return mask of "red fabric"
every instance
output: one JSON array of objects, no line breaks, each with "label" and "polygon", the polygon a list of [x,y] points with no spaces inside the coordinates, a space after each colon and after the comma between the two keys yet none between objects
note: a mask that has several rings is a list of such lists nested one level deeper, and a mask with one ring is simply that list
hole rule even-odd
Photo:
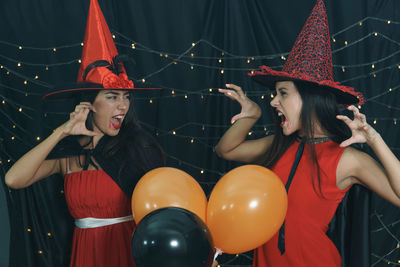
[{"label": "red fabric", "polygon": [[127,88],[135,89],[132,81],[128,79],[125,69],[121,62],[118,67],[122,75],[117,75],[111,72],[110,68],[104,67],[96,67],[89,72],[84,81],[83,74],[86,68],[92,63],[99,60],[105,60],[111,64],[116,56],[118,56],[118,52],[116,48],[111,34],[106,21],[97,1],[98,0],[91,0],[89,10],[84,41],[84,46],[82,52],[81,64],[78,75],[78,83],[87,82],[89,83],[102,84],[104,88],[122,88],[129,89]]},{"label": "red fabric", "polygon": [[[88,171],[75,172],[66,175],[64,183],[66,199],[70,213],[76,219],[88,217],[103,218],[112,218],[126,216],[132,214],[131,209],[130,200],[113,180],[102,170],[86,170]],[[75,228],[73,237],[71,261],[70,267],[108,267],[112,266],[127,267],[135,267],[131,253],[131,238],[135,225],[133,221],[129,221],[112,225],[94,228],[85,229]]]},{"label": "red fabric", "polygon": [[[77,81],[82,87],[76,88],[69,88],[66,90],[59,90],[53,91],[43,96],[43,100],[62,100],[72,96],[76,93],[82,91],[109,89],[131,90],[144,89],[162,89],[160,88],[135,88],[133,83],[128,77],[122,61],[118,63],[114,61],[118,54],[115,44],[108,26],[97,0],[90,0],[89,10],[88,14],[81,60],[81,64],[79,69]],[[110,64],[107,66],[97,66],[89,69],[85,79],[83,78],[86,68],[97,61],[105,61]],[[87,86],[94,83],[95,87]]]},{"label": "red fabric", "polygon": [[[278,248],[278,233],[264,245],[256,249],[253,264],[254,267],[308,267],[312,266],[337,267],[341,267],[341,258],[336,248],[326,234],[329,224],[336,211],[338,205],[344,197],[347,190],[339,190],[336,185],[336,169],[339,161],[344,149],[332,141],[323,143],[315,144],[316,153],[321,170],[321,185],[324,199],[315,192],[311,178],[313,171],[310,162],[310,154],[308,146],[306,146],[288,193],[288,207],[285,224],[285,252],[282,256]],[[283,183],[286,184],[297,150],[299,143],[295,142],[285,153],[272,170],[281,178]],[[316,169],[313,176],[317,178]]]},{"label": "red fabric", "polygon": [[322,0],[318,0],[316,4],[297,38],[285,64],[282,69],[283,72],[289,73],[293,73],[293,75],[305,74],[313,80],[316,81],[328,80],[333,81],[332,60],[332,56],[330,43],[329,28],[327,16],[324,4]]},{"label": "red fabric", "polygon": [[118,55],[114,42],[106,21],[97,1],[98,0],[91,0],[88,14],[83,48],[82,53],[81,63],[78,76],[78,82],[88,82],[101,84],[105,75],[111,71],[104,67],[102,67],[93,69],[87,76],[86,81],[83,80],[83,73],[87,66],[97,60],[104,60],[111,63],[114,57]]},{"label": "red fabric", "polygon": [[115,74],[111,72],[104,76],[103,81],[103,87],[106,88],[134,88],[133,82],[130,80],[128,78],[126,74],[127,73],[121,73],[118,75]]},{"label": "red fabric", "polygon": [[328,20],[326,12],[325,6],[322,0],[318,0],[296,40],[286,61],[281,71],[276,71],[266,66],[260,66],[260,70],[248,74],[257,81],[263,83],[269,83],[270,81],[289,80],[297,80],[310,82],[321,86],[321,90],[325,87],[341,91],[341,94],[353,96],[350,101],[346,100],[346,102],[359,103],[361,106],[364,102],[362,94],[356,91],[351,87],[341,85],[333,80],[333,71],[332,58]]}]

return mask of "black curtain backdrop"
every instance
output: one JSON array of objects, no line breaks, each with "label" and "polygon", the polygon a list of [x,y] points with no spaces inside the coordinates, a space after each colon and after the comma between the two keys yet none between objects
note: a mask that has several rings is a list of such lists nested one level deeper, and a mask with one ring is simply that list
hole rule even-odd
[{"label": "black curtain backdrop", "polygon": [[[252,82],[246,73],[264,64],[279,70],[314,5],[314,0],[249,1],[239,0],[168,0],[98,0],[111,30],[119,53],[131,55],[135,62],[126,64],[128,74],[138,88],[142,85],[162,87],[161,91],[135,94],[135,107],[143,126],[155,136],[167,154],[167,165],[181,169],[192,175],[209,195],[214,185],[223,174],[239,165],[218,158],[212,148],[229,126],[230,118],[240,111],[239,106],[217,92],[217,88],[231,82],[242,86],[249,96],[261,106],[264,114],[248,138],[257,138],[271,133],[270,92]],[[40,97],[54,85],[76,82],[89,4],[89,0],[50,1],[2,0],[0,6],[0,161],[2,181],[6,170],[22,155],[46,137],[54,129],[68,118],[73,103],[44,104]],[[360,111],[367,115],[368,120],[381,134],[395,153],[399,157],[400,141],[398,137],[400,124],[399,82],[400,72],[400,2],[396,0],[352,0],[326,0],[332,43],[335,79],[362,91],[367,101]],[[10,229],[1,229],[6,233],[10,232],[10,266],[67,266],[72,227],[64,199],[62,177],[53,176],[23,190],[11,190],[3,184],[8,206]],[[383,266],[400,264],[400,210],[361,187],[354,187],[346,197],[333,221],[329,233],[344,257],[344,266]],[[223,255],[218,258],[222,266],[247,266],[251,264],[252,252],[236,255]],[[369,147],[360,147],[370,153]]]}]

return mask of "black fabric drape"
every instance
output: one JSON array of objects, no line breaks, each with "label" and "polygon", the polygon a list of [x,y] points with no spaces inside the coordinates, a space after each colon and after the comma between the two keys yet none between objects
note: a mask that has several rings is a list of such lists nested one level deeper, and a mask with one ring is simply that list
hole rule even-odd
[{"label": "black fabric drape", "polygon": [[[153,133],[167,154],[168,165],[186,171],[198,180],[208,196],[219,177],[239,164],[218,158],[212,149],[229,125],[230,118],[239,111],[239,105],[216,93],[216,88],[232,83],[242,86],[248,95],[261,106],[263,113],[250,138],[258,138],[271,131],[272,116],[269,107],[269,92],[252,82],[247,75],[248,70],[264,64],[279,69],[284,62],[280,57],[289,51],[315,3],[314,0],[249,1],[237,0],[169,0],[98,0],[111,30],[117,35],[115,41],[120,54],[130,54],[137,64],[126,64],[128,75],[137,85],[145,76],[147,85],[164,87],[162,91],[135,95],[135,108],[144,127]],[[51,85],[76,82],[89,0],[49,1],[1,0],[0,5],[0,42],[0,60],[0,64],[23,76],[7,74],[5,69],[0,69],[0,101],[5,99],[6,104],[0,104],[0,137],[4,146],[0,155],[4,172],[22,155],[37,143],[36,137],[44,138],[55,128],[67,119],[73,103],[53,104],[42,104],[41,97]],[[364,21],[360,27],[357,22],[368,16],[400,21],[400,3],[396,0],[381,1],[377,0],[326,0],[330,32],[334,34],[353,24],[357,26],[336,36],[332,44],[335,79],[362,91],[368,101],[362,110],[374,125],[391,147],[400,147],[400,139],[396,138],[398,129],[392,118],[400,117],[398,109],[399,90],[377,97],[400,83],[397,67],[372,74],[371,64],[360,67],[347,67],[351,65],[366,63],[383,58],[398,50],[396,43],[380,37],[368,38],[343,50],[346,40],[350,43],[376,31],[400,42],[400,32],[396,24],[376,21]],[[72,222],[66,209],[61,177],[51,177],[22,190],[6,189],[11,232],[10,266],[67,266]],[[368,193],[355,187],[350,192],[332,224],[331,235],[345,259],[345,266],[367,266],[371,254],[371,264],[380,261],[374,266],[387,266],[387,260],[400,258],[394,238],[381,229],[381,219],[393,233],[400,231],[397,224],[391,225],[399,216],[398,209],[375,197],[369,202]],[[248,266],[252,261],[247,257],[223,255],[220,262]],[[400,57],[394,56],[375,64],[375,71],[397,63]],[[28,47],[50,48],[36,51]],[[393,253],[381,259],[379,258],[394,249]],[[200,40],[197,46],[192,47],[192,43]],[[52,47],[66,46],[53,51]],[[25,86],[24,79],[32,78]],[[18,62],[23,62],[21,67],[16,66]],[[18,44],[11,47],[5,43]],[[134,42],[137,49],[130,48]],[[369,248],[368,239],[373,238]],[[369,226],[373,231],[368,236]],[[23,105],[23,112],[17,111]],[[182,58],[177,57],[186,51]],[[394,107],[390,109],[382,104]],[[176,135],[171,133],[176,128]]]},{"label": "black fabric drape", "polygon": [[11,190],[7,196],[10,224],[10,249],[9,264],[11,267],[36,266],[69,266],[70,254],[73,229],[73,220],[69,214],[66,205],[63,190],[63,178],[58,175],[54,175],[41,182],[34,186],[25,189],[17,190]]},{"label": "black fabric drape", "polygon": [[369,236],[370,226],[369,220],[370,212],[370,192],[361,186],[355,185],[349,191],[339,206],[335,215],[331,222],[327,233],[338,249],[342,257],[342,267],[363,266],[371,266],[369,254],[370,250],[370,234]]}]

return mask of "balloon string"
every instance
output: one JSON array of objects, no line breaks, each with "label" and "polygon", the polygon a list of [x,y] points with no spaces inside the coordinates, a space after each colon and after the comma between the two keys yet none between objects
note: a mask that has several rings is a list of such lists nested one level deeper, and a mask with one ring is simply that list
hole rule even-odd
[{"label": "balloon string", "polygon": [[223,251],[218,248],[216,248],[216,251],[214,257],[214,262],[218,256],[218,255],[222,255]]}]

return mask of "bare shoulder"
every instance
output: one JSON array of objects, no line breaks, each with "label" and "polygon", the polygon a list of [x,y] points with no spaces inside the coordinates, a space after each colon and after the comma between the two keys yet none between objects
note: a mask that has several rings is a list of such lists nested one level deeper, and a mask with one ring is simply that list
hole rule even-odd
[{"label": "bare shoulder", "polygon": [[360,184],[368,187],[365,178],[369,179],[368,178],[373,175],[382,175],[382,168],[371,156],[364,152],[359,150],[352,147],[347,147],[344,151],[337,168],[337,185],[340,189],[345,188],[354,184]]},{"label": "bare shoulder", "polygon": [[358,167],[358,165],[363,163],[364,161],[369,159],[373,160],[368,154],[355,148],[351,147],[346,147],[340,160],[339,165],[346,168],[353,169],[357,167]]},{"label": "bare shoulder", "polygon": [[364,168],[368,168],[368,164],[375,161],[366,153],[352,147],[346,147],[339,161],[338,166],[336,171],[337,177],[337,184],[338,188],[342,190],[356,183],[359,183],[359,180],[357,178],[360,172],[360,169]]},{"label": "bare shoulder", "polygon": [[342,161],[348,160],[355,159],[361,155],[361,154],[365,154],[365,153],[359,150],[352,147],[346,147],[344,150],[343,154],[341,158],[341,162]]}]

